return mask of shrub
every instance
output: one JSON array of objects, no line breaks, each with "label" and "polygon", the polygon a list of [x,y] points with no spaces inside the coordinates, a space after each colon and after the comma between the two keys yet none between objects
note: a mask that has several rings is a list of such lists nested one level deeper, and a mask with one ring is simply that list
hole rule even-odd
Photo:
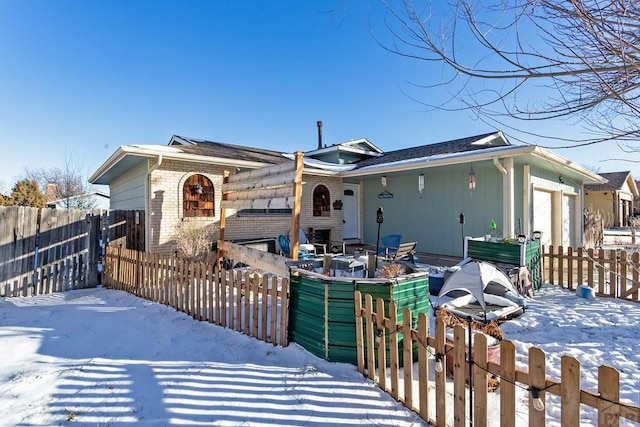
[{"label": "shrub", "polygon": [[215,232],[216,228],[213,224],[207,225],[203,225],[195,221],[182,221],[176,225],[174,232],[174,238],[177,255],[183,258],[198,261],[204,260],[212,251],[213,243],[215,240]]}]

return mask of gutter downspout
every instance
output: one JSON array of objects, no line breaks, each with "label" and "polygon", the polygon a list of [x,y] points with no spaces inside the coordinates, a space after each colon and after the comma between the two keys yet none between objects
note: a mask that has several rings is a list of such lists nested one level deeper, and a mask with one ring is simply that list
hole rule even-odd
[{"label": "gutter downspout", "polygon": [[161,166],[163,162],[163,158],[162,154],[159,154],[157,162],[147,171],[145,198],[145,228],[144,232],[145,238],[145,252],[149,250],[150,246],[150,229],[151,225],[150,218],[151,194],[151,174]]},{"label": "gutter downspout", "polygon": [[493,162],[497,169],[503,176],[503,237],[507,237],[514,234],[514,183],[513,158],[504,158],[505,163],[504,167],[499,161],[497,157],[493,157]]}]

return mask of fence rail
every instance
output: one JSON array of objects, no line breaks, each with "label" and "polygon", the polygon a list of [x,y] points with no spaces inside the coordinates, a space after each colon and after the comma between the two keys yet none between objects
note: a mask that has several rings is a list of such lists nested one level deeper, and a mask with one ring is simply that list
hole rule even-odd
[{"label": "fence rail", "polygon": [[543,249],[543,274],[545,283],[552,283],[571,290],[582,284],[586,284],[592,288],[600,295],[640,302],[640,252],[629,252],[625,250],[607,249],[593,249],[553,247]]},{"label": "fence rail", "polygon": [[[485,335],[475,333],[471,359],[466,348],[466,329],[460,325],[455,326],[453,340],[448,340],[444,321],[437,317],[435,325],[435,337],[429,336],[429,323],[426,313],[419,313],[417,330],[412,329],[410,308],[403,308],[403,323],[396,322],[396,304],[389,303],[389,317],[385,317],[383,299],[376,300],[375,307],[371,295],[365,295],[365,304],[363,308],[361,292],[355,291],[358,370],[427,422],[437,426],[446,426],[451,415],[455,426],[467,426],[470,415],[474,425],[487,425],[489,417],[494,418],[498,414],[487,414],[489,377],[494,376],[500,380],[500,425],[511,426],[516,425],[516,404],[519,390],[528,394],[528,425],[536,427],[546,424],[546,410],[534,410],[534,396],[540,398],[543,404],[549,395],[558,396],[561,426],[581,426],[581,404],[597,410],[598,426],[618,426],[621,418],[640,422],[640,408],[619,401],[620,382],[619,373],[613,367],[601,366],[598,370],[598,394],[580,388],[580,364],[574,357],[562,356],[559,381],[546,376],[545,352],[533,346],[528,353],[528,371],[516,369],[516,352],[514,343],[506,340],[501,341],[499,362],[491,361],[488,355],[488,341]],[[446,380],[448,358],[453,364],[453,394],[448,391]],[[417,381],[413,378],[414,348],[417,353]],[[453,408],[453,414],[447,414],[448,408]],[[403,337],[400,349],[399,335]],[[436,360],[443,368],[436,367]],[[436,356],[430,359],[429,353]]]},{"label": "fence rail", "polygon": [[226,327],[275,345],[287,346],[287,331],[289,283],[287,278],[259,274],[251,270],[216,270],[213,264],[206,264],[166,255],[146,253],[128,249],[108,247],[106,251],[105,274],[105,285],[111,288],[125,291],[146,299],[170,306],[189,315],[195,319]]}]

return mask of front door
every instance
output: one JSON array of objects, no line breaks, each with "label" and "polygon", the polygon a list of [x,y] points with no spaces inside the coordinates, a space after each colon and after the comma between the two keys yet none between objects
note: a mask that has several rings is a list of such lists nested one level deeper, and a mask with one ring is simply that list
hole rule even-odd
[{"label": "front door", "polygon": [[359,213],[359,185],[355,184],[345,184],[343,186],[343,235],[343,240],[347,240],[360,239],[359,230],[360,232]]}]

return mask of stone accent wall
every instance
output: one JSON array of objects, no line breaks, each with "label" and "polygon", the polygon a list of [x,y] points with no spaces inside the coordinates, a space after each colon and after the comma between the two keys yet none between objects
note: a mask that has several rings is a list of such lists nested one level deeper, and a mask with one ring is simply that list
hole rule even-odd
[{"label": "stone accent wall", "polygon": [[[195,222],[205,228],[214,228],[214,240],[218,237],[217,231],[219,226],[222,176],[226,168],[221,166],[198,164],[190,164],[178,161],[166,160],[160,167],[152,173],[150,179],[151,197],[148,221],[149,232],[148,241],[148,250],[152,252],[171,254],[175,249],[173,242],[176,226],[183,221]],[[306,174],[303,177],[303,190],[300,222],[300,226],[306,233],[310,227],[317,229],[330,229],[332,240],[342,240],[342,210],[334,210],[334,202],[342,200],[342,179],[335,177],[314,176]],[[227,210],[225,239],[230,240],[265,238],[276,238],[281,234],[287,234],[291,227],[291,215],[238,215],[235,210]],[[183,218],[182,191],[185,180],[194,174],[202,174],[211,180],[215,189],[215,216],[203,218]],[[322,183],[329,189],[331,198],[331,215],[327,217],[313,217],[312,198],[314,187]]]}]

